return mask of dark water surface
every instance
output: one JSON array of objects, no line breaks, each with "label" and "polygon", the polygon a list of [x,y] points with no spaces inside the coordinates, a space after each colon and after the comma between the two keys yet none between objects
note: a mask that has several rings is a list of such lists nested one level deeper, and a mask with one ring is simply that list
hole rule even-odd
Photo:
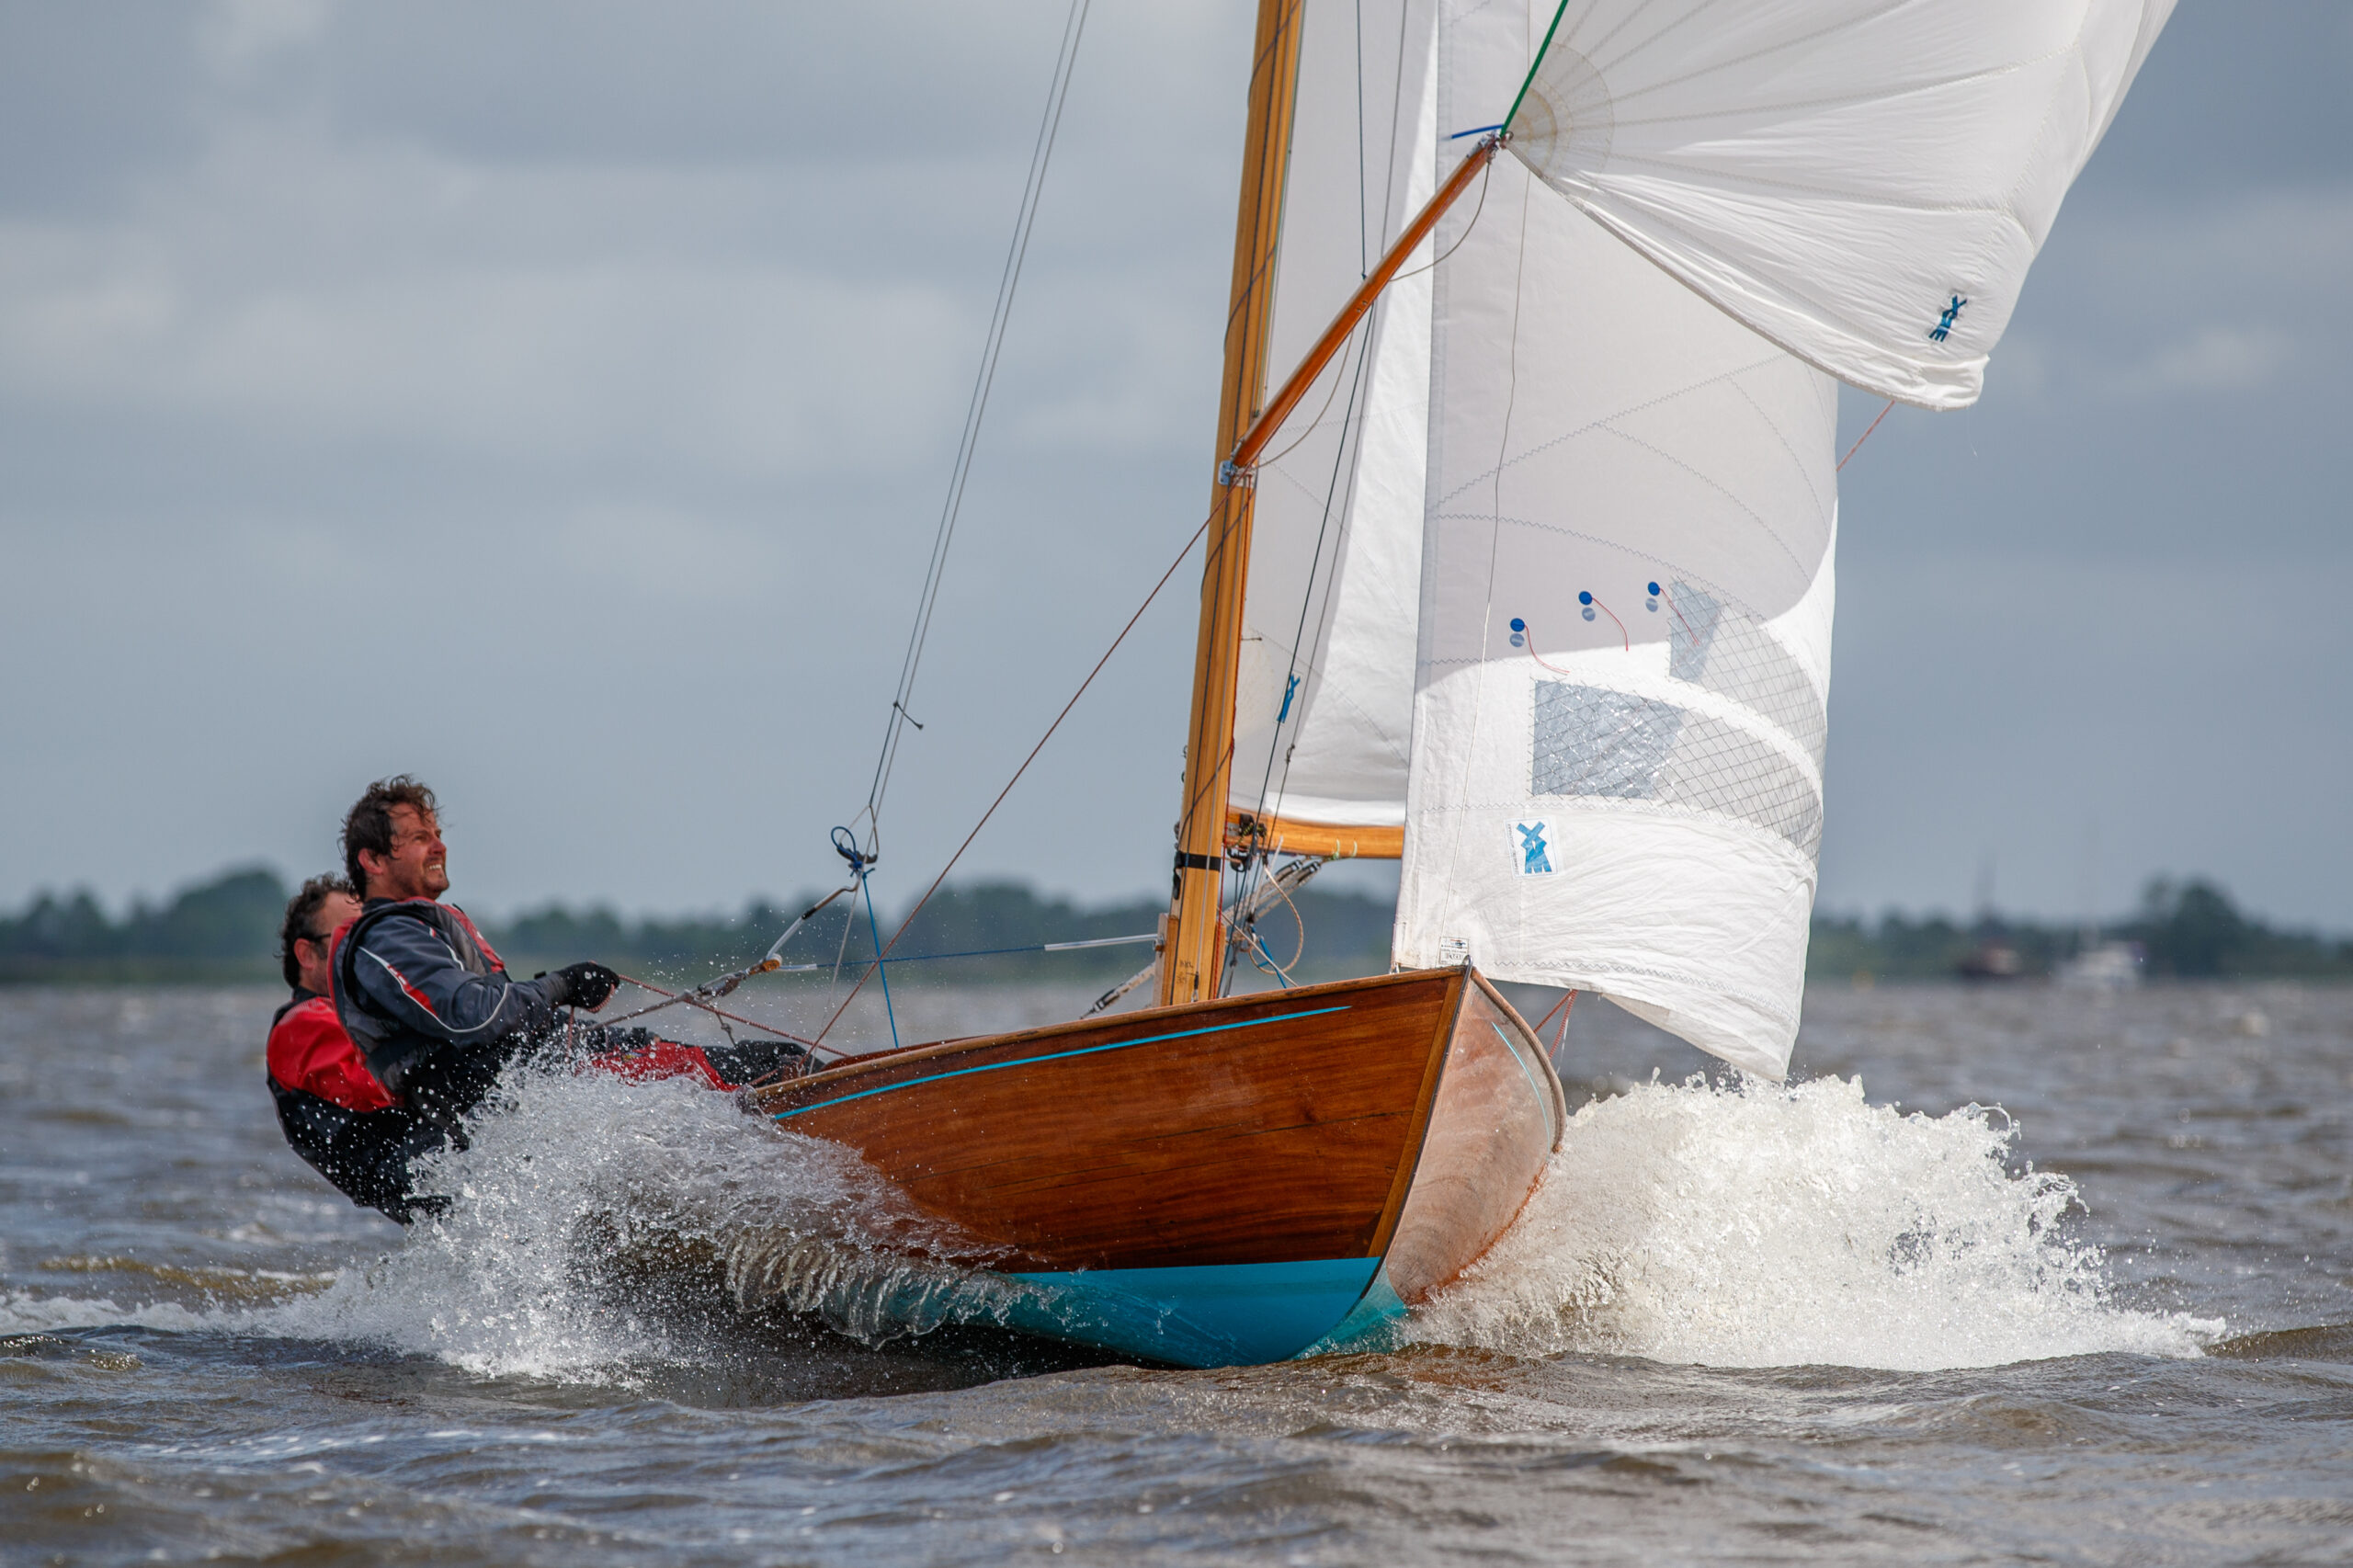
[{"label": "dark water surface", "polygon": [[[872,1346],[865,1246],[903,1221],[847,1167],[678,1085],[541,1082],[441,1176],[460,1199],[449,1223],[408,1234],[329,1192],[281,1145],[258,1074],[272,995],[249,991],[0,991],[0,1561],[568,1563],[1094,1562],[2342,1562],[2353,1552],[2353,992],[2154,989],[2105,1000],[2051,990],[1816,992],[1790,1091],[1683,1081],[1701,1059],[1602,1005],[1579,1008],[1563,1063],[1580,1115],[1523,1221],[1473,1275],[1415,1319],[1393,1352],[1212,1373],[1121,1367],[968,1324]],[[903,998],[903,1027],[928,1035],[1068,1014],[1067,995],[998,990]]]}]

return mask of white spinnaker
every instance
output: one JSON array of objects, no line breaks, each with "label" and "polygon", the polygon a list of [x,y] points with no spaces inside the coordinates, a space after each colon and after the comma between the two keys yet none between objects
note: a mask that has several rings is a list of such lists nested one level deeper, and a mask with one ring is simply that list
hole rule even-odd
[{"label": "white spinnaker", "polygon": [[[1496,160],[1475,225],[1468,199],[1441,225],[1434,311],[1428,476],[1411,780],[1395,957],[1408,967],[1474,961],[1490,976],[1597,991],[1731,1062],[1775,1077],[1784,1072],[1798,1022],[1821,823],[1835,537],[1836,384],[1662,273],[1507,158]],[[1553,10],[1548,0],[1491,3],[1449,18],[1441,46],[1440,124],[1472,126],[1509,100]]]},{"label": "white spinnaker", "polygon": [[[2171,0],[1570,0],[1511,128],[1510,150],[1594,219],[1708,299],[1811,363],[1862,388],[1932,409],[1963,408],[1978,398],[1988,355],[2008,324],[2018,290],[2070,185],[2094,150],[2175,4]],[[1494,99],[1455,98],[1459,113],[1506,113],[1517,82]],[[1548,5],[1525,62],[1554,13]]]},{"label": "white spinnaker", "polygon": [[[1426,271],[1392,286],[1350,348],[1315,387],[1259,469],[1239,673],[1231,803],[1243,810],[1319,824],[1397,828],[1404,820],[1423,528],[1431,275]],[[1278,382],[1302,359],[1379,256],[1436,189],[1436,0],[1307,0],[1270,335],[1269,379]],[[1427,264],[1427,247],[1406,267]]]}]

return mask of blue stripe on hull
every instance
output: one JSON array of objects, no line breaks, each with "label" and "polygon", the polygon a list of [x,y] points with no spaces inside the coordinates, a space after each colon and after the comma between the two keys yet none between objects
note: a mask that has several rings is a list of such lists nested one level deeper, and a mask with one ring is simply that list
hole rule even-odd
[{"label": "blue stripe on hull", "polygon": [[1322,1339],[1309,1348],[1307,1353],[1318,1355],[1393,1349],[1391,1327],[1410,1312],[1392,1287],[1384,1266],[1347,1317]]},{"label": "blue stripe on hull", "polygon": [[1018,1274],[1008,1277],[1041,1289],[1023,1293],[1006,1316],[1009,1327],[1192,1367],[1260,1364],[1286,1359],[1323,1341],[1347,1321],[1372,1286],[1381,1260],[1362,1256],[1278,1263]]}]

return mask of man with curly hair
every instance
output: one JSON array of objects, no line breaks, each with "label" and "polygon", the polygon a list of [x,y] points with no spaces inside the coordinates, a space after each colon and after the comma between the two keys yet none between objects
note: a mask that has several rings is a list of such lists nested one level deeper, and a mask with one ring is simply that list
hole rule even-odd
[{"label": "man with curly hair", "polygon": [[450,885],[437,799],[423,782],[404,775],[372,783],[347,814],[342,836],[347,871],[363,902],[359,915],[335,943],[333,971],[335,1012],[370,1070],[396,1104],[440,1128],[463,1147],[461,1119],[475,1108],[510,1062],[535,1045],[562,1034],[565,1006],[595,1010],[605,1004],[620,982],[614,971],[585,961],[523,982],[509,977],[498,955],[462,910],[439,901]]},{"label": "man with curly hair", "polygon": [[372,783],[347,815],[342,837],[347,873],[363,901],[358,916],[336,937],[330,968],[337,1018],[392,1104],[438,1129],[460,1149],[468,1146],[462,1119],[479,1107],[508,1063],[539,1048],[569,1039],[574,1058],[628,1077],[686,1075],[728,1089],[770,1071],[800,1053],[791,1044],[750,1042],[711,1051],[656,1040],[645,1031],[572,1026],[558,1011],[568,1006],[594,1011],[607,1003],[621,978],[601,964],[585,960],[525,982],[510,978],[495,950],[462,910],[440,901],[450,885],[436,797],[422,782],[404,775]]}]

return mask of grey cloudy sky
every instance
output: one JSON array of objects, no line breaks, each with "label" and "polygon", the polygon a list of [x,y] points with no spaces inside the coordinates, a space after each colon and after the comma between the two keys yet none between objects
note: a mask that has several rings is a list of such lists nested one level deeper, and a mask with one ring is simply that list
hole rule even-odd
[{"label": "grey cloudy sky", "polygon": [[[557,896],[643,909],[709,908],[831,878],[824,830],[860,804],[1063,14],[1060,0],[974,6],[245,0],[201,5],[0,0],[0,903],[81,882],[117,901],[256,858],[299,874],[328,864],[339,812],[369,777],[413,768],[444,793],[460,895],[493,911]],[[1989,852],[2006,906],[2077,913],[2096,838],[2100,902],[2120,908],[2149,873],[2210,871],[2270,915],[2352,927],[2352,537],[2340,483],[2353,224],[2353,9],[2329,0],[2185,0],[2045,249],[1976,411],[1893,414],[1846,471],[1824,902],[1832,907],[1965,906]],[[1205,503],[1250,6],[1097,0],[938,622],[885,848],[892,899],[926,881],[1195,524]],[[1163,885],[1192,635],[1189,580],[1157,606],[964,866],[1094,897]],[[1879,411],[1850,394],[1847,440]]]}]

